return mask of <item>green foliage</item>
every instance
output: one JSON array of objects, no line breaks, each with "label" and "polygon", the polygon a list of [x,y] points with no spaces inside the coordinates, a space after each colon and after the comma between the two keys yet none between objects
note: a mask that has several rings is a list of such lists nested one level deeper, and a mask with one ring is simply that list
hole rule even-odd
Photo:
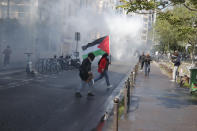
[{"label": "green foliage", "polygon": [[189,0],[186,4],[193,7],[193,8],[197,9],[197,0]]},{"label": "green foliage", "polygon": [[119,8],[124,8],[126,11],[127,9],[127,13],[131,12],[135,12],[139,10],[151,10],[155,8],[159,5],[159,3],[154,1],[155,0],[148,0],[150,1],[144,0],[133,0],[129,2],[126,0],[121,0],[119,1],[123,3],[123,4],[119,6],[116,7]]},{"label": "green foliage", "polygon": [[124,112],[124,99],[122,99],[119,104],[118,115],[119,120],[120,119]]},{"label": "green foliage", "polygon": [[184,87],[188,87],[189,89],[190,85],[188,82],[185,82],[183,86]]},{"label": "green foliage", "polygon": [[160,12],[158,15],[157,20],[155,25],[155,29],[157,33],[158,39],[156,39],[162,43],[167,43],[169,44],[164,47],[168,46],[168,50],[169,49],[173,50],[178,48],[180,49],[185,46],[185,44],[189,43],[193,45],[191,46],[194,47],[196,43],[196,40],[197,28],[193,26],[197,23],[197,17],[196,13],[189,10],[182,6],[177,6],[172,9],[173,10],[168,10],[164,12]]},{"label": "green foliage", "polygon": [[[193,49],[197,43],[196,44],[197,38],[196,39],[197,29],[197,0],[170,0],[166,1],[158,0],[121,0],[119,1],[123,4],[117,7],[118,8],[122,8],[128,11],[127,12],[127,13],[132,12],[139,13],[139,14],[156,12],[157,14],[157,20],[155,26],[154,25],[156,34],[154,35],[156,40],[159,44],[158,48],[163,51],[171,50],[175,50],[179,49],[183,51],[185,44],[190,43]],[[171,7],[169,6],[173,6],[173,8],[168,8],[166,7]]]},{"label": "green foliage", "polygon": [[175,4],[180,4],[185,3],[185,0],[171,0],[171,2],[173,2]]},{"label": "green foliage", "polygon": [[169,5],[173,6],[178,5],[183,5],[187,7],[187,9],[194,11],[197,11],[197,0],[173,0],[165,1],[159,0],[161,1],[155,0],[128,0],[130,1],[126,0],[121,0],[119,1],[123,4],[121,5],[116,7],[118,8],[122,8],[128,11],[127,12],[127,13],[132,12],[142,11],[147,10],[145,11],[149,10],[147,11],[151,10],[158,11],[160,12],[163,9],[169,6]]},{"label": "green foliage", "polygon": [[156,34],[155,32],[156,36],[155,38],[158,42],[159,44],[160,42],[160,47],[159,45],[160,50],[164,52],[170,49],[174,50],[176,46],[177,48],[178,44],[178,43],[176,39],[177,38],[176,34],[176,30],[174,30],[173,26],[168,22],[165,20],[160,20],[158,19],[155,25],[155,30]]}]

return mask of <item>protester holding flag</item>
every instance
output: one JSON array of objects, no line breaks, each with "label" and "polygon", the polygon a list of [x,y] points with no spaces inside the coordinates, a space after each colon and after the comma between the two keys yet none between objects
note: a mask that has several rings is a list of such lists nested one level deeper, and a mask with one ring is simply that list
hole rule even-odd
[{"label": "protester holding flag", "polygon": [[104,76],[108,87],[109,88],[113,87],[112,86],[109,81],[108,71],[108,67],[110,63],[109,60],[108,56],[109,58],[109,56],[106,52],[101,58],[98,63],[98,72],[101,74],[94,80],[95,82],[103,78]]},{"label": "protester holding flag", "polygon": [[91,64],[95,57],[96,56],[92,53],[89,53],[87,58],[84,59],[79,69],[79,75],[81,79],[81,84],[79,88],[77,90],[75,95],[77,96],[75,97],[82,97],[81,93],[80,92],[82,88],[86,86],[86,84],[88,85],[90,89],[88,93],[88,96],[94,96],[94,95],[91,91],[93,87],[94,82],[93,81],[93,75],[91,71]]},{"label": "protester holding flag", "polygon": [[[87,82],[90,88],[91,87],[93,86],[93,80],[89,80],[93,78],[93,77],[92,73],[87,73],[90,72],[91,72],[91,62],[94,60],[94,57],[101,55],[105,54],[106,53],[110,54],[109,41],[109,36],[105,36],[100,38],[92,42],[87,44],[87,45],[82,46],[83,54],[82,56],[83,58],[84,59],[80,68],[80,75],[81,81],[81,85],[77,91],[76,94],[77,97],[81,97],[82,96],[80,92],[81,89]],[[87,94],[90,96],[94,96],[94,94],[90,93]],[[95,56],[93,57],[93,54]]]}]

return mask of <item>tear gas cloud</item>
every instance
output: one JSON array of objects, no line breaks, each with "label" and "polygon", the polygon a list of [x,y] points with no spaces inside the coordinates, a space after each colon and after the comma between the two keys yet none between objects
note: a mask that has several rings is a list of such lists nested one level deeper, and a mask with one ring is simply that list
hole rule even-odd
[{"label": "tear gas cloud", "polygon": [[110,37],[110,47],[112,56],[117,59],[126,59],[132,56],[133,56],[135,50],[139,48],[140,47],[142,43],[140,39],[140,33],[142,29],[143,25],[143,22],[140,16],[131,16],[129,17],[125,15],[117,14],[115,10],[106,10],[103,12],[99,14],[94,8],[88,7],[90,8],[85,8],[80,10],[79,12],[80,12],[76,17],[72,17],[69,21],[70,24],[73,24],[73,26],[77,31],[81,32],[82,36],[81,45],[87,44],[87,43],[92,41],[97,38],[91,38],[91,33],[96,34],[98,35],[95,37],[101,37],[107,35],[111,36]]},{"label": "tear gas cloud", "polygon": [[[143,22],[142,17],[138,16],[128,16],[118,13],[117,9],[112,9],[108,2],[108,8],[99,8],[101,1],[105,2],[104,0],[90,1],[86,3],[82,0],[42,0],[35,2],[29,10],[31,12],[31,16],[28,16],[21,20],[19,20],[20,26],[18,26],[16,30],[12,31],[12,35],[4,33],[4,39],[7,39],[7,43],[4,45],[9,44],[13,50],[14,61],[23,61],[26,59],[25,52],[30,52],[34,53],[33,58],[45,57],[46,58],[52,57],[54,54],[59,55],[65,55],[70,54],[75,51],[76,45],[76,41],[74,40],[74,36],[75,32],[80,32],[81,36],[81,39],[79,43],[78,49],[81,53],[81,46],[86,44],[100,37],[108,35],[110,36],[110,45],[112,57],[118,59],[128,58],[132,56],[135,50],[140,47],[142,43],[140,40],[140,33],[143,27]],[[13,60],[13,57],[10,58]]]}]

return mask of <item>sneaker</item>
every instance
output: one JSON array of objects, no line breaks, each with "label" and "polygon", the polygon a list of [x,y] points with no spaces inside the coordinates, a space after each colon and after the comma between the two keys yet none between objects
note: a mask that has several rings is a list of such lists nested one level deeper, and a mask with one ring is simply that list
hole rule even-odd
[{"label": "sneaker", "polygon": [[79,97],[83,97],[82,96],[80,92],[76,92],[75,95],[75,96],[81,98]]},{"label": "sneaker", "polygon": [[90,96],[94,96],[94,94],[90,92],[86,95]]},{"label": "sneaker", "polygon": [[171,82],[175,82],[175,80],[170,80]]},{"label": "sneaker", "polygon": [[114,86],[110,85],[108,86],[106,87],[108,88],[112,88]]}]

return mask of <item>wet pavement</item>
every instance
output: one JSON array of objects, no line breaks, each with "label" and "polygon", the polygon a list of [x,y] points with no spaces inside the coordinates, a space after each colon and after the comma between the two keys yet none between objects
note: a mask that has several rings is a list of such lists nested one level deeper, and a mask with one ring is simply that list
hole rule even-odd
[{"label": "wet pavement", "polygon": [[[197,118],[196,114],[197,110],[197,97],[190,95],[188,89],[179,87],[174,83],[170,81],[168,77],[161,73],[158,67],[154,63],[151,66],[151,72],[149,78],[145,78],[144,72],[139,72],[136,83],[136,87],[132,91],[131,103],[128,115],[126,119],[121,118],[119,122],[119,131],[197,131]],[[109,127],[106,131],[111,131],[113,127]]]},{"label": "wet pavement", "polygon": [[[106,108],[106,100],[111,96],[113,91],[120,82],[126,75],[131,68],[130,64],[123,62],[113,63],[110,68],[109,74],[111,82],[113,86],[110,90],[108,90],[104,79],[99,81],[95,85],[94,92],[96,96],[92,98],[89,98],[86,96],[87,92],[87,87],[82,91],[83,97],[79,99],[75,97],[75,89],[79,86],[80,82],[79,81],[78,70],[65,71],[58,74],[44,74],[36,75],[36,77],[31,77],[25,74],[25,72],[16,73],[12,74],[0,75],[0,81],[1,85],[0,92],[0,131],[89,131],[96,127],[101,117],[104,113]],[[97,75],[96,68],[94,68],[94,73],[96,77]]]}]

